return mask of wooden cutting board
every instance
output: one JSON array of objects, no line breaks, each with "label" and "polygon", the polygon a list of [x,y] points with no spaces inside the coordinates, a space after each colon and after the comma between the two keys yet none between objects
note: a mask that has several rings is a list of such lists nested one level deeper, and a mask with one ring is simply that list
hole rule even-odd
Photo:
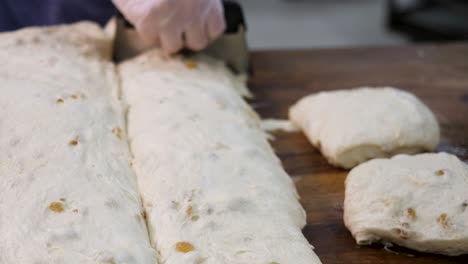
[{"label": "wooden cutting board", "polygon": [[[251,103],[264,118],[287,118],[288,107],[303,96],[317,91],[350,88],[360,86],[394,86],[407,90],[422,99],[436,114],[442,129],[442,139],[438,150],[449,152],[468,162],[468,43],[437,46],[433,45],[379,48],[358,48],[282,51],[259,51],[253,53],[253,75],[249,84],[256,97]],[[386,249],[378,245],[367,247],[358,247],[342,221],[344,193],[344,182],[347,172],[330,166],[317,150],[312,147],[301,133],[287,133],[277,132],[273,145],[289,174],[294,178],[301,197],[301,201],[307,212],[308,223],[304,230],[305,237],[316,247],[316,252],[324,264],[371,264],[396,263],[400,264],[447,263],[468,263],[468,255],[457,257],[448,257],[430,254],[424,254],[396,247]]]}]

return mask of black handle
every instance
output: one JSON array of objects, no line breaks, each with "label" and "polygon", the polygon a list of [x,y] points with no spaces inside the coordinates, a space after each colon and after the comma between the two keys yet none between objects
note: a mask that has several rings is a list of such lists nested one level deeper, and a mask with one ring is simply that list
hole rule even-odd
[{"label": "black handle", "polygon": [[[222,1],[224,9],[224,15],[226,23],[226,28],[225,33],[229,34],[232,33],[237,33],[242,27],[245,31],[247,28],[242,8],[238,2],[232,1]],[[126,27],[132,28],[134,27],[123,15],[118,9],[117,11],[117,17],[123,19]]]},{"label": "black handle", "polygon": [[223,1],[224,12],[224,16],[226,21],[226,28],[225,33],[236,33],[239,31],[241,27],[245,30],[247,29],[247,25],[246,25],[244,16],[242,8],[239,3],[238,3],[234,1]]}]

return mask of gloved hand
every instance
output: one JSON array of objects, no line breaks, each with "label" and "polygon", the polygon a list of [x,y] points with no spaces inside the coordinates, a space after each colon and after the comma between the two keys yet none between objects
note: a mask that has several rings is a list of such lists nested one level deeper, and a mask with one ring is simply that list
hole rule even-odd
[{"label": "gloved hand", "polygon": [[225,22],[221,0],[112,0],[116,6],[126,18],[130,22],[134,25],[136,29],[144,40],[152,44],[161,46],[163,50],[170,54],[178,51],[184,47],[194,50],[199,50],[204,48],[225,31]]}]

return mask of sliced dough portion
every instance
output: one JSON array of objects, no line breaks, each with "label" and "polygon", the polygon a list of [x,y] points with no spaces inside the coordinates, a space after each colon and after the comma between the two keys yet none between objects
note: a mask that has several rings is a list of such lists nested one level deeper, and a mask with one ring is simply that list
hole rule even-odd
[{"label": "sliced dough portion", "polygon": [[344,212],[344,222],[355,238],[358,244],[362,245],[380,241],[388,241],[420,251],[438,253],[450,255],[468,254],[468,166],[451,154],[440,153],[438,154],[422,154],[414,156],[399,155],[391,159],[378,159],[367,162],[353,169],[349,174],[346,180],[346,186]]},{"label": "sliced dough portion", "polygon": [[27,29],[12,33],[0,34],[0,178],[0,263],[89,263],[156,264],[156,255],[149,242],[136,183],[136,178],[130,167],[130,154],[125,138],[123,112],[117,97],[117,85],[114,65],[104,61],[109,59],[111,42],[97,25],[85,23],[68,26]]},{"label": "sliced dough portion", "polygon": [[288,263],[303,264],[320,263],[311,246],[300,232],[305,223],[305,214],[297,199],[297,194],[290,178],[285,172],[267,141],[257,116],[242,99],[239,92],[244,84],[235,78],[222,63],[206,58],[195,61],[184,61],[180,59],[164,60],[157,50],[120,65],[124,98],[128,104],[128,125],[131,148],[134,155],[134,165],[147,214],[151,240],[160,253],[162,263],[179,264],[254,264]]},{"label": "sliced dough portion", "polygon": [[300,101],[290,108],[289,115],[290,119],[302,129],[312,144],[319,149],[331,164],[346,168],[351,168],[367,160],[374,158],[388,157],[398,154],[412,154],[435,149],[439,141],[439,127],[436,119],[432,113],[420,100],[410,93],[390,87],[376,88],[365,87],[356,89],[322,92],[304,97]]}]

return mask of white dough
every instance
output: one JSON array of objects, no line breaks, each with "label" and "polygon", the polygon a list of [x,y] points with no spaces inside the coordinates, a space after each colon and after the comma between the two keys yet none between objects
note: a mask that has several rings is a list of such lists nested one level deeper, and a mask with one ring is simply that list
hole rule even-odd
[{"label": "white dough", "polygon": [[156,253],[151,247],[143,217],[135,176],[129,164],[130,155],[125,136],[123,113],[117,97],[117,84],[114,66],[108,62],[111,48],[111,41],[98,26],[90,23],[80,23],[75,25],[44,28],[32,28],[11,33],[0,34],[0,249],[0,264],[94,264],[98,263],[131,264],[156,264]]},{"label": "white dough", "polygon": [[362,245],[380,241],[387,241],[420,251],[451,255],[468,254],[468,165],[459,160],[456,156],[445,153],[438,154],[420,154],[415,156],[399,155],[390,159],[376,159],[360,165],[351,171],[346,180],[346,185],[344,211],[344,222],[358,243]]},{"label": "white dough", "polygon": [[263,130],[267,132],[278,131],[288,132],[288,133],[301,131],[300,130],[295,124],[288,120],[276,119],[262,119],[261,122],[261,126]]},{"label": "white dough", "polygon": [[319,149],[331,164],[346,168],[351,168],[365,161],[373,158],[388,157],[398,154],[412,154],[425,151],[431,151],[437,147],[439,140],[439,127],[436,119],[432,113],[420,100],[410,93],[390,87],[378,88],[371,88],[366,87],[357,89],[322,92],[304,97],[300,101],[290,108],[289,116],[293,122],[300,126],[312,144]]},{"label": "white dough", "polygon": [[152,243],[160,253],[162,263],[169,264],[310,264],[321,263],[300,230],[305,224],[305,213],[298,201],[298,197],[292,182],[266,140],[266,136],[260,127],[260,120],[250,107],[244,102],[239,94],[244,84],[235,78],[222,63],[207,58],[186,62],[179,59],[166,60],[155,50],[120,66],[124,98],[128,105],[128,123],[129,137],[134,158],[134,165],[143,199]]}]

